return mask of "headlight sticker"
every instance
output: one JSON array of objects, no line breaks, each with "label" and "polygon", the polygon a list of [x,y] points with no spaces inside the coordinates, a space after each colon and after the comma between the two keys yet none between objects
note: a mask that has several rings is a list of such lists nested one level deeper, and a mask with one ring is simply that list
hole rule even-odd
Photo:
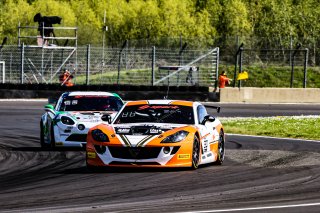
[{"label": "headlight sticker", "polygon": [[179,154],[178,157],[178,159],[190,159],[190,154]]},{"label": "headlight sticker", "polygon": [[87,157],[90,158],[96,158],[96,153],[94,152],[87,152]]}]

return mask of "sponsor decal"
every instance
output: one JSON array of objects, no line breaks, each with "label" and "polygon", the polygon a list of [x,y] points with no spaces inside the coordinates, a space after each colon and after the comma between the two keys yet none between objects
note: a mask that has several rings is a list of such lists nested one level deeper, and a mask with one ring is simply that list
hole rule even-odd
[{"label": "sponsor decal", "polygon": [[87,157],[90,158],[96,158],[96,153],[94,152],[87,152]]},{"label": "sponsor decal", "polygon": [[205,138],[203,145],[203,151],[206,152],[207,152],[209,144],[208,140],[206,139]]},{"label": "sponsor decal", "polygon": [[190,154],[179,154],[178,157],[178,159],[190,159]]},{"label": "sponsor decal", "polygon": [[161,130],[157,129],[150,129],[150,134],[158,134],[162,132]]},{"label": "sponsor decal", "polygon": [[180,106],[165,105],[152,105],[154,106],[147,105],[143,105],[145,106],[141,106],[137,109],[139,110],[150,109],[178,109],[179,107]]},{"label": "sponsor decal", "polygon": [[121,133],[129,133],[130,132],[130,128],[119,128],[116,130],[118,134]]},{"label": "sponsor decal", "polygon": [[62,146],[64,144],[61,142],[56,142],[55,145],[58,146]]}]

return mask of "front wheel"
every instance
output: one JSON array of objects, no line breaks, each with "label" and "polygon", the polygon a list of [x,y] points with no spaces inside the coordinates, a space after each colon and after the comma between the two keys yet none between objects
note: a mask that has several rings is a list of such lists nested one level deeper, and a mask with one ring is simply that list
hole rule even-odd
[{"label": "front wheel", "polygon": [[199,165],[200,159],[200,142],[198,137],[196,135],[194,138],[192,153],[192,169],[197,169]]},{"label": "front wheel", "polygon": [[224,131],[221,129],[219,136],[218,146],[217,159],[215,163],[217,165],[222,165],[223,161],[224,161],[225,151],[225,140]]},{"label": "front wheel", "polygon": [[48,144],[46,143],[45,142],[44,133],[44,129],[42,119],[40,122],[40,144],[42,149],[48,148]]},{"label": "front wheel", "polygon": [[50,138],[50,144],[52,150],[53,148],[53,150],[56,148],[55,144],[54,129],[53,124],[51,125]]}]

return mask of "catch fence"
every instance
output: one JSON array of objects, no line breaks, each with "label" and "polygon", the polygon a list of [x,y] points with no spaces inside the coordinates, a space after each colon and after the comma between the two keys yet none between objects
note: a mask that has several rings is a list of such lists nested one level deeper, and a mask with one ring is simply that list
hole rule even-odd
[{"label": "catch fence", "polygon": [[[107,84],[112,85],[118,84],[127,85],[159,85],[186,86],[190,85],[207,86],[215,86],[218,72],[219,48],[215,48],[210,50],[186,50],[182,51],[178,49],[163,49],[154,47],[146,48],[130,48],[124,45],[122,48],[109,48],[95,47],[88,45],[75,48],[69,48],[53,46],[38,47],[25,45],[20,46],[4,46],[0,53],[0,61],[3,61],[5,65],[4,77],[3,79],[5,83],[38,84],[42,83],[47,84],[54,84],[59,83],[59,76],[64,69],[71,71],[74,76],[73,80],[75,84],[98,85],[103,85]],[[160,69],[169,66],[177,68],[175,71]],[[169,75],[170,81],[161,80]]]}]

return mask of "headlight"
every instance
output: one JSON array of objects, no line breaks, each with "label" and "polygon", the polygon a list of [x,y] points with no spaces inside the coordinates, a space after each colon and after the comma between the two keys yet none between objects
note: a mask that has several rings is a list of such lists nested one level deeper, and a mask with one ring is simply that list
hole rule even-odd
[{"label": "headlight", "polygon": [[61,118],[61,122],[66,125],[74,125],[75,123],[72,119],[66,116],[62,116]]},{"label": "headlight", "polygon": [[183,131],[179,131],[169,136],[167,136],[164,140],[163,139],[161,143],[172,143],[179,142],[186,138],[186,137],[189,133],[189,132],[182,130]]},{"label": "headlight", "polygon": [[101,142],[109,142],[109,140],[108,136],[99,129],[94,129],[96,130],[92,130],[91,134],[94,140]]}]

